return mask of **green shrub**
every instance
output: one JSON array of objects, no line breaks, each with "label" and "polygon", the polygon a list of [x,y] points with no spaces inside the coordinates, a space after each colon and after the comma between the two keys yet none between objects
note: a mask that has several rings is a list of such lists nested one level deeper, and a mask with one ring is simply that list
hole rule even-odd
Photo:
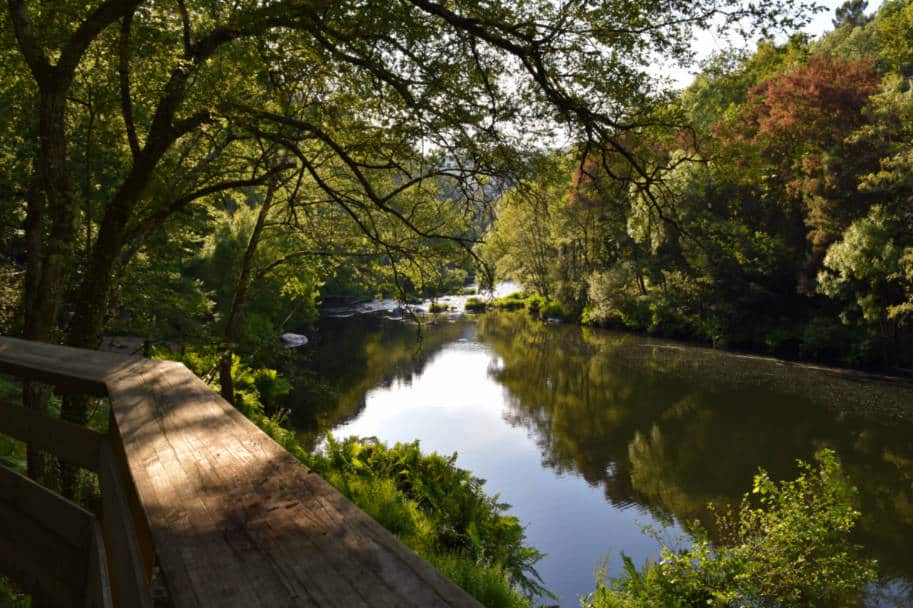
[{"label": "green shrub", "polygon": [[835,363],[842,359],[847,349],[847,345],[851,342],[850,330],[837,319],[824,317],[815,317],[804,326],[800,339],[799,354],[804,359],[829,363]]},{"label": "green shrub", "polygon": [[640,572],[625,555],[623,576],[606,582],[598,582],[596,590],[581,601],[584,608],[692,608],[749,606],[754,607],[809,607],[826,606],[832,608],[856,606],[863,587],[876,578],[875,563],[859,556],[859,548],[852,543],[851,533],[861,514],[853,508],[856,490],[845,479],[838,458],[832,451],[823,450],[816,455],[817,467],[799,461],[800,474],[795,480],[776,483],[763,469],[755,476],[752,493],[758,500],[758,507],[752,504],[751,495],[746,494],[738,508],[718,513],[717,522],[721,537],[714,545],[705,531],[696,530],[691,548],[676,551],[663,546],[659,563],[650,563]]},{"label": "green shrub", "polygon": [[[8,435],[0,434],[0,466],[5,466],[24,475],[26,469],[26,447],[25,443],[14,439]],[[0,401],[15,403],[21,402],[21,385],[11,377],[5,376],[0,376]],[[0,600],[4,593],[0,590]],[[0,582],[0,589],[2,589],[2,582]]]},{"label": "green shrub", "polygon": [[543,306],[547,301],[545,298],[536,294],[533,294],[526,298],[526,308],[530,313],[538,315],[540,311]]},{"label": "green shrub", "polygon": [[[493,573],[501,573],[502,585],[496,587],[506,593],[505,598],[546,594],[534,566],[544,555],[525,544],[525,531],[518,519],[505,513],[510,506],[483,492],[483,481],[455,465],[456,454],[446,457],[435,453],[423,454],[417,441],[389,447],[375,439],[350,438],[339,442],[330,437],[327,441],[325,453],[312,456],[310,465],[357,504],[386,526],[397,528],[401,540],[432,562],[445,564],[461,577],[491,591]],[[485,603],[489,606],[514,606],[509,603]],[[400,498],[397,504],[390,482]]]},{"label": "green shrub", "polygon": [[432,302],[429,308],[429,312],[433,314],[438,313],[448,312],[450,310],[450,306],[442,303]]},{"label": "green shrub", "polygon": [[267,411],[275,410],[278,398],[288,395],[291,391],[291,385],[275,370],[267,368],[256,369],[253,375],[255,387],[261,403]]},{"label": "green shrub", "polygon": [[646,296],[639,296],[625,299],[621,304],[619,311],[621,320],[624,326],[629,329],[643,331],[648,329],[652,322],[652,318],[653,314],[650,308],[650,299]]},{"label": "green shrub", "polygon": [[501,310],[519,310],[527,308],[526,295],[521,292],[515,292],[504,297],[496,299],[492,304],[494,308]]},{"label": "green shrub", "polygon": [[428,555],[427,559],[443,574],[478,600],[483,606],[503,608],[530,608],[533,604],[530,599],[522,594],[508,582],[510,577],[502,568],[473,560],[470,556],[444,553]]},{"label": "green shrub", "polygon": [[559,303],[548,299],[539,309],[539,316],[544,319],[566,319],[567,315],[565,311]]},{"label": "green shrub", "polygon": [[0,576],[0,606],[7,608],[30,608],[31,604],[31,598],[27,595],[23,593],[7,578]]},{"label": "green shrub", "polygon": [[466,312],[478,313],[485,312],[487,308],[487,303],[481,299],[477,297],[469,297],[464,306]]}]

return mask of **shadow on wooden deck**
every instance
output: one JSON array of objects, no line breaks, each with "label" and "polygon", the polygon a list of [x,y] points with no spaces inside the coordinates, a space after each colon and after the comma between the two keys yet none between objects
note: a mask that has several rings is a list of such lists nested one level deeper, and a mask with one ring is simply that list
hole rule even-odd
[{"label": "shadow on wooden deck", "polygon": [[[72,444],[68,436],[83,433],[83,441],[70,457],[94,450],[81,465],[99,472],[104,504],[100,518],[6,469],[1,469],[0,516],[7,510],[32,526],[0,526],[0,555],[28,541],[39,556],[58,545],[63,548],[51,558],[27,564],[25,559],[0,560],[0,566],[48,605],[119,606],[151,606],[150,579],[154,563],[159,567],[174,606],[475,607],[479,604],[273,441],[182,365],[0,337],[0,371],[53,384],[59,389],[109,396],[112,406],[110,433],[96,438],[84,436],[85,429],[50,419],[36,420],[37,413],[6,405],[0,429],[51,450]],[[63,531],[71,536],[80,525],[83,531],[64,543],[52,529],[61,508],[75,524]],[[48,513],[30,510],[24,495],[40,502]]]}]

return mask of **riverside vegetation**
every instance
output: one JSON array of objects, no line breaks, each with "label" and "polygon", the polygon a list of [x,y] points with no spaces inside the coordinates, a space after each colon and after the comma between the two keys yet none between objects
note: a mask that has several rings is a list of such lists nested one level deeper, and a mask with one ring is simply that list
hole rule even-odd
[{"label": "riverside vegetation", "polygon": [[[817,465],[799,462],[800,475],[794,480],[777,483],[761,470],[740,506],[717,515],[714,542],[698,522],[688,528],[692,537],[681,547],[661,546],[659,563],[648,563],[641,571],[624,555],[625,575],[609,581],[598,579],[596,589],[580,601],[585,608],[734,606],[755,603],[774,606],[852,606],[865,584],[875,580],[875,563],[860,556],[851,534],[861,514],[855,508],[855,489],[847,483],[836,455],[826,449],[816,455]],[[248,368],[236,357],[234,363],[239,409],[280,444],[321,475],[403,541],[489,608],[528,608],[541,605],[546,595],[534,567],[542,554],[526,544],[522,525],[495,496],[486,496],[482,481],[456,466],[456,455],[422,454],[417,443],[387,446],[375,439],[348,438],[338,442],[330,435],[323,450],[306,451],[283,423],[284,413],[275,411],[276,399],[289,390],[288,384],[273,370]],[[203,378],[213,378],[219,353],[187,351],[180,359]],[[29,602],[9,586],[0,586],[0,593],[11,605],[27,607]],[[9,454],[11,462],[24,468],[21,452]],[[2,382],[5,393],[15,394],[16,386]],[[163,348],[156,355],[170,356]]]},{"label": "riverside vegetation", "polygon": [[[291,385],[272,369],[279,333],[315,322],[321,305],[334,297],[435,297],[476,278],[511,275],[536,293],[525,303],[546,318],[562,317],[849,365],[909,366],[913,248],[910,231],[913,1],[889,0],[870,18],[863,0],[850,0],[838,13],[833,32],[819,41],[797,34],[781,45],[768,36],[796,31],[814,12],[809,2],[720,0],[619,2],[438,2],[431,0],[216,2],[200,0],[57,0],[9,0],[0,7],[0,161],[0,333],[93,349],[109,334],[141,337],[145,353],[179,357],[282,445],[323,474],[423,555],[490,606],[528,606],[541,590],[534,569],[538,553],[526,544],[521,524],[452,458],[421,454],[413,443],[391,447],[364,441],[329,442],[326,453],[311,453],[285,428],[276,403]],[[837,490],[838,466],[824,459],[820,485],[806,469],[807,493],[766,488],[781,499],[761,506],[772,517],[810,518],[807,526],[827,555],[848,544],[851,493]],[[764,576],[743,554],[703,545],[705,567],[682,579],[705,585],[724,602],[814,603],[859,586],[869,567],[853,578],[838,564],[827,580],[797,581],[820,595],[795,599],[773,585],[711,586],[719,567],[738,581]],[[708,29],[724,34],[738,28],[763,39],[755,52],[715,55],[685,91],[673,89],[647,66],[689,67],[693,34]],[[18,443],[5,444],[5,459],[69,498],[91,500],[92,480]],[[96,424],[100,411],[90,400],[30,384],[12,396],[30,409],[83,425]],[[660,565],[599,589],[590,602],[637,601],[637,588],[680,581],[673,567]],[[815,495],[840,497],[844,520],[786,504]]]},{"label": "riverside vegetation", "polygon": [[637,142],[652,154],[649,167],[666,171],[656,190],[631,187],[614,179],[629,169],[601,158],[561,154],[544,155],[528,179],[497,201],[496,218],[478,251],[503,276],[512,277],[537,296],[557,303],[553,315],[592,324],[819,362],[862,367],[909,367],[913,362],[913,252],[910,127],[913,110],[911,35],[913,7],[908,1],[887,0],[874,15],[865,14],[865,1],[847,1],[834,21],[834,30],[817,40],[797,34],[782,45],[764,41],[752,52],[724,52],[708,60],[692,84],[670,99],[666,111],[688,115],[690,128]]}]

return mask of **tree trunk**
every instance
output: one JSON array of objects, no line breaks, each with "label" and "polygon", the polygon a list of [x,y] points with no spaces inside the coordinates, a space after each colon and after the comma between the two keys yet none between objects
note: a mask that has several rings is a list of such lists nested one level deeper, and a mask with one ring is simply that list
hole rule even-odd
[{"label": "tree trunk", "polygon": [[[65,91],[41,91],[39,105],[39,127],[40,147],[37,162],[38,176],[27,205],[26,238],[29,249],[27,263],[24,300],[25,308],[23,337],[28,340],[52,342],[57,327],[70,258],[74,249],[76,230],[76,201],[71,191],[66,166],[65,110],[66,102]],[[46,414],[50,388],[27,382],[23,387],[24,406]],[[29,475],[47,484],[48,459],[30,446],[27,450]],[[47,241],[43,243],[46,215],[50,218],[50,229]]]},{"label": "tree trunk", "polygon": [[[117,262],[124,247],[124,235],[133,209],[146,187],[158,160],[146,157],[136,164],[106,209],[75,301],[74,312],[65,341],[67,345],[81,348],[98,349],[107,311],[108,297]],[[89,399],[83,395],[71,394],[64,397],[61,412],[61,418],[75,424],[86,425],[88,421]],[[77,468],[64,463],[61,467],[61,491],[65,496],[74,497],[77,489]]]},{"label": "tree trunk", "polygon": [[[45,204],[36,162],[34,164],[32,181],[27,196],[27,210],[24,224],[26,248],[26,265],[24,287],[24,296],[22,301],[25,324],[23,337],[27,338],[33,333],[35,304],[40,297],[39,291],[44,254],[43,247],[43,235],[45,227]],[[22,388],[23,404],[27,408],[46,413],[49,391],[47,386],[24,380]],[[28,476],[40,482],[47,482],[48,455],[37,449],[30,443],[26,445],[27,453],[27,468]]]},{"label": "tree trunk", "polygon": [[224,334],[224,342],[225,348],[219,363],[221,394],[229,403],[235,404],[235,397],[233,380],[231,371],[233,354],[242,315],[243,308],[251,282],[251,274],[254,257],[260,241],[265,223],[274,198],[275,182],[271,182],[269,186],[263,203],[260,209],[243,257],[240,271],[226,323]]}]

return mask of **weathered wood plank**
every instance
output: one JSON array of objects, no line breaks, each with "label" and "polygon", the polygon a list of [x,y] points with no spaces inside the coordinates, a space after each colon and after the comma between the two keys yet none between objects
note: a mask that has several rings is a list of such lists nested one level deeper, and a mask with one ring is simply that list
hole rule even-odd
[{"label": "weathered wood plank", "polygon": [[62,390],[100,396],[106,395],[105,378],[131,364],[135,358],[109,353],[67,347],[0,336],[0,372],[7,373],[53,385]]},{"label": "weathered wood plank", "polygon": [[432,568],[274,442],[181,365],[163,364],[110,379],[109,385],[113,411],[136,488],[147,515],[174,606],[421,606],[478,607],[478,603]]},{"label": "weathered wood plank", "polygon": [[92,525],[89,550],[85,608],[113,608],[111,584],[103,534],[100,526],[96,519]]},{"label": "weathered wood plank", "polygon": [[[55,384],[67,390],[80,389],[112,397],[112,445],[102,444],[98,466],[103,488],[104,526],[114,598],[124,605],[148,605],[142,545],[130,520],[130,495],[140,503],[172,601],[177,608],[200,606],[441,607],[478,608],[478,603],[431,567],[268,437],[181,365],[0,338],[0,369]],[[99,589],[83,584],[87,603],[98,606]],[[125,459],[128,472],[116,470]],[[93,573],[100,556],[93,555]]]},{"label": "weathered wood plank", "polygon": [[89,528],[94,517],[91,513],[80,506],[50,491],[31,480],[0,465],[0,501],[9,508],[24,514],[37,521],[50,532],[61,538],[71,546],[79,549],[86,547]]},{"label": "weathered wood plank", "polygon": [[111,446],[107,443],[101,447],[99,463],[99,479],[102,491],[102,519],[101,523],[106,543],[107,554],[111,557],[109,564],[113,595],[117,600],[117,605],[125,607],[152,608],[151,590],[145,573],[144,560],[132,519],[130,508],[125,488],[126,480],[122,474]]},{"label": "weathered wood plank", "polygon": [[[151,583],[156,560],[154,542],[146,520],[145,513],[131,479],[127,479],[124,488],[130,511],[130,518],[138,543],[142,557],[144,574],[147,581]],[[123,477],[129,476],[129,470],[126,464],[126,457],[113,414],[109,412],[110,417],[109,426],[109,443],[115,460],[118,464],[118,469]]]},{"label": "weathered wood plank", "polygon": [[22,441],[29,442],[57,456],[70,463],[97,472],[99,448],[102,436],[84,427],[46,416],[36,411],[0,401],[0,432],[11,436]]},{"label": "weathered wood plank", "polygon": [[23,552],[18,544],[6,539],[0,533],[0,574],[6,576],[15,581],[18,587],[31,596],[32,606],[36,608],[49,606],[67,608],[71,607],[76,608],[80,606],[78,593],[68,584],[62,581],[46,570],[43,563],[35,562],[31,555]]},{"label": "weathered wood plank", "polygon": [[55,605],[81,605],[86,584],[88,550],[91,526],[94,519],[91,513],[4,467],[0,467],[0,553],[0,567],[31,592],[47,598]]}]

